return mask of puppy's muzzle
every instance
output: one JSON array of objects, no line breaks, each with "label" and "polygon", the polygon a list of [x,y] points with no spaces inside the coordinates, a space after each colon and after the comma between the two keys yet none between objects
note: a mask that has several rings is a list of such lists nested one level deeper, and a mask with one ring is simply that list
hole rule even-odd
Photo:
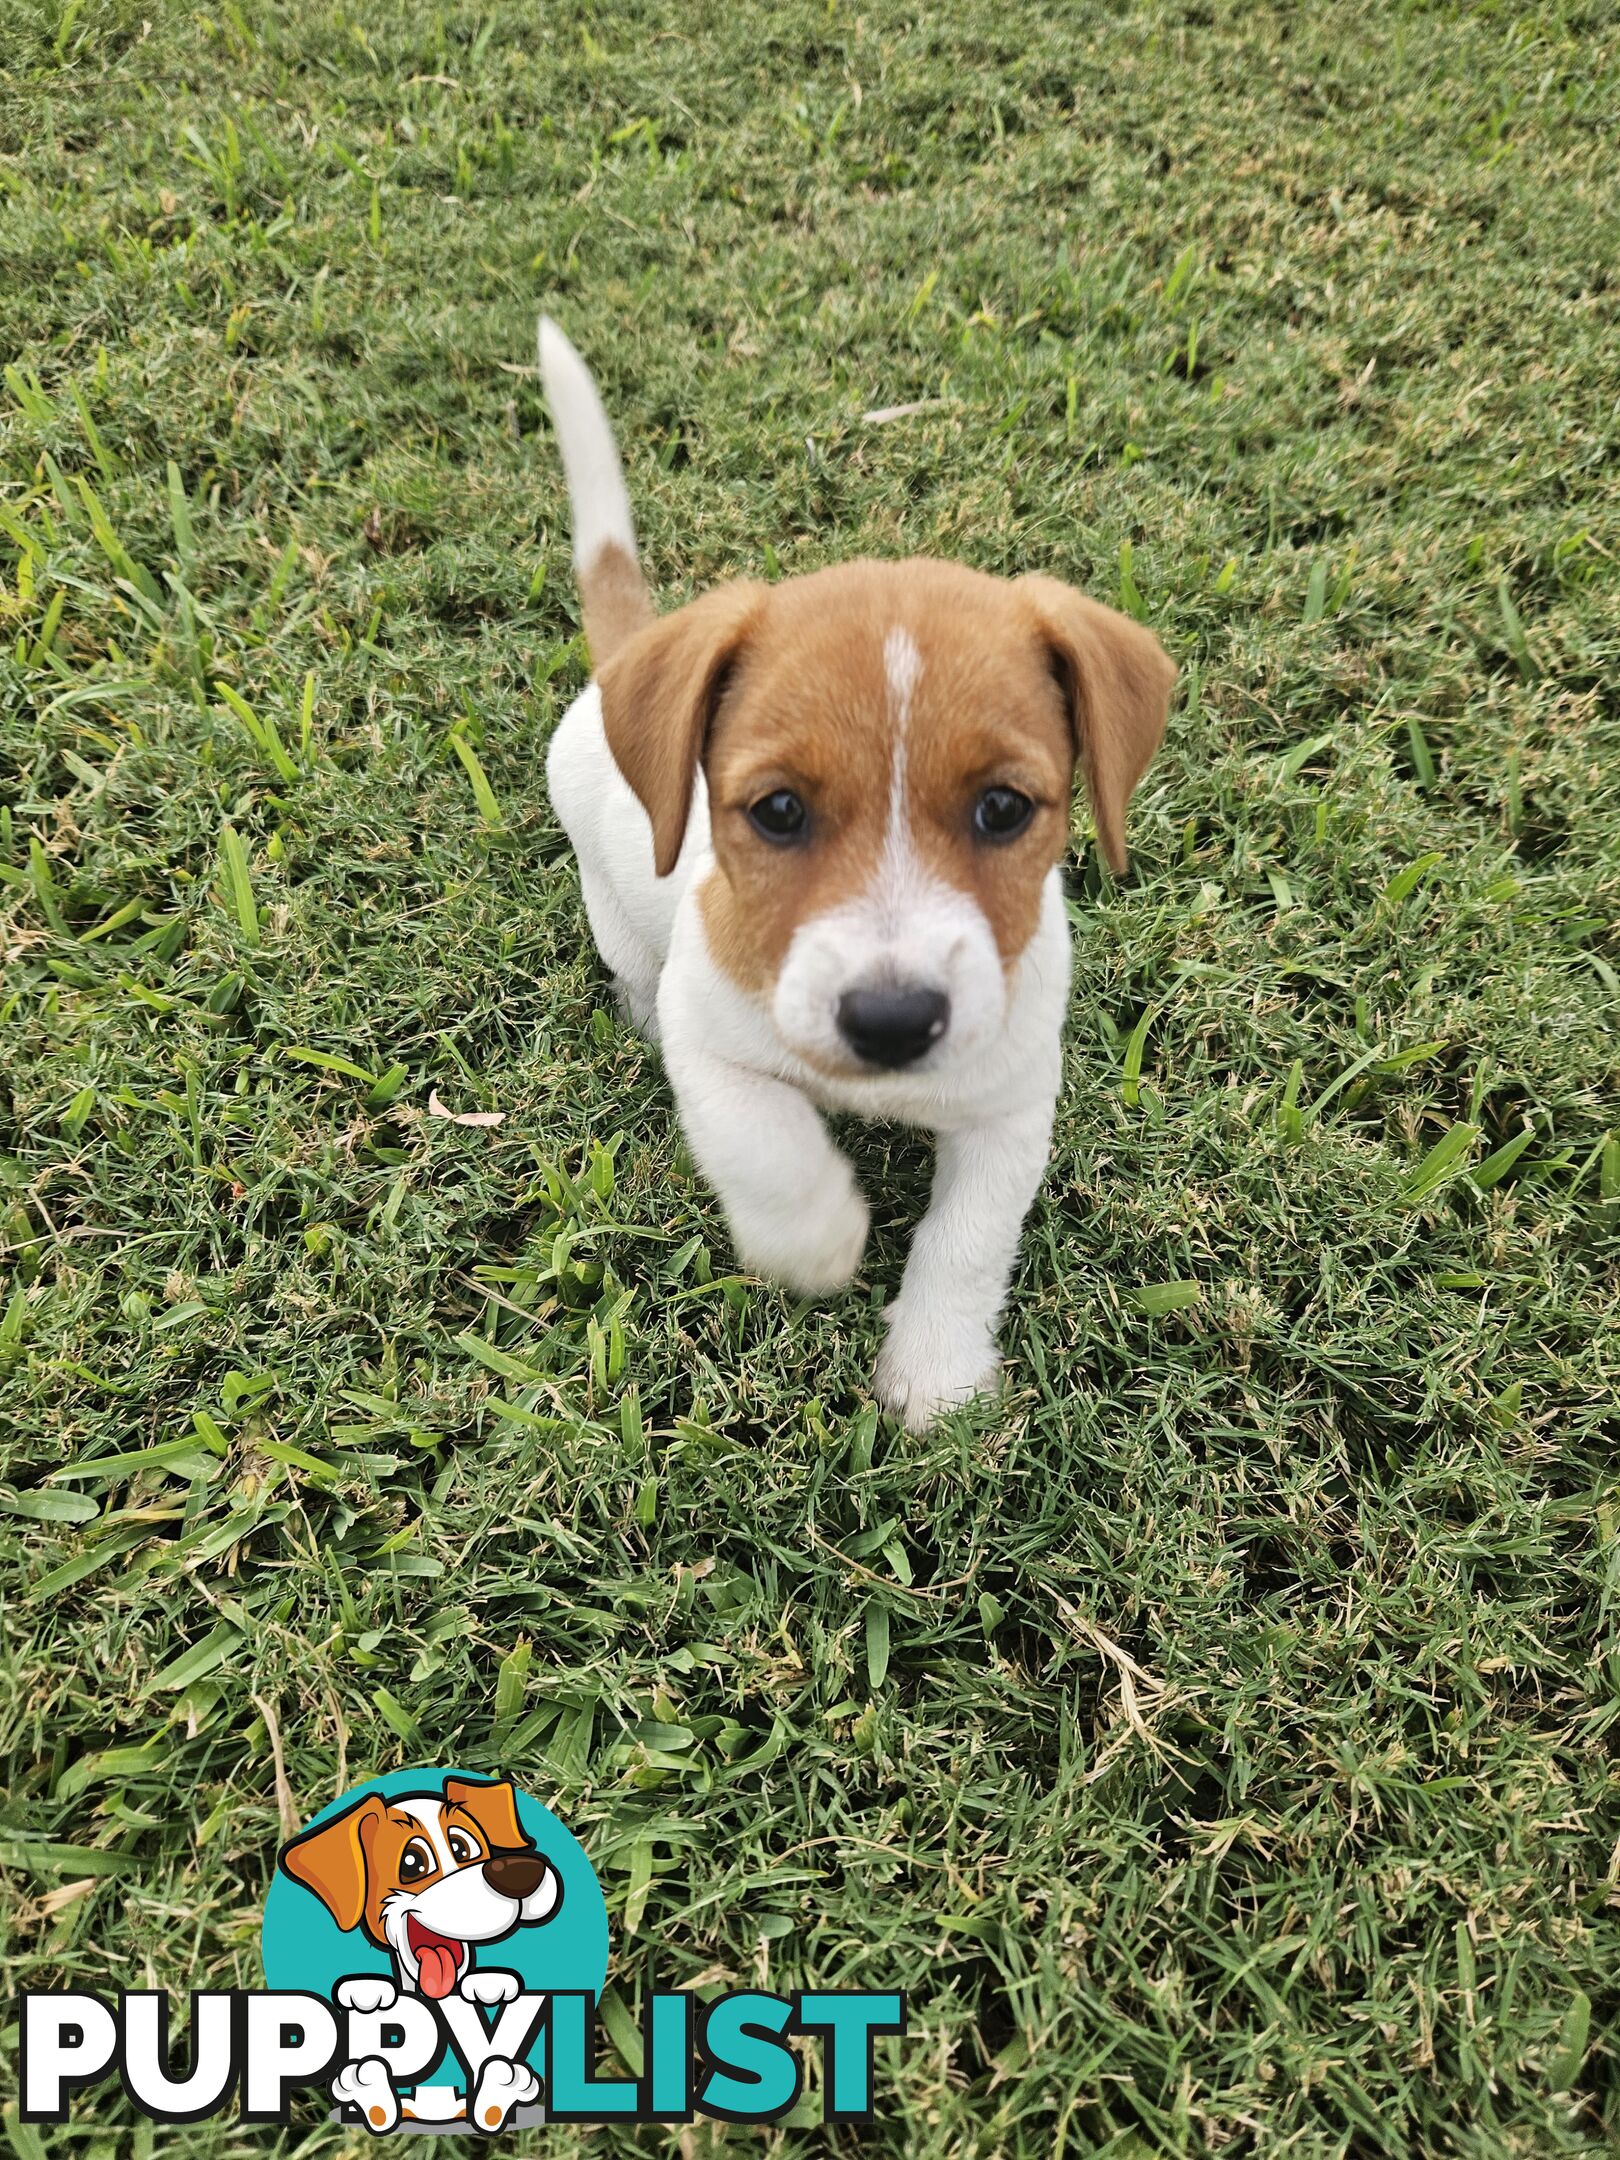
[{"label": "puppy's muzzle", "polygon": [[521,1902],[539,1888],[545,1876],[545,1863],[536,1856],[524,1853],[497,1853],[483,1863],[483,1873],[491,1889],[501,1896]]},{"label": "puppy's muzzle", "polygon": [[842,994],[837,1007],[837,1023],[847,1043],[864,1062],[887,1069],[898,1069],[916,1062],[946,1033],[951,1005],[946,993],[921,985],[853,989]]}]

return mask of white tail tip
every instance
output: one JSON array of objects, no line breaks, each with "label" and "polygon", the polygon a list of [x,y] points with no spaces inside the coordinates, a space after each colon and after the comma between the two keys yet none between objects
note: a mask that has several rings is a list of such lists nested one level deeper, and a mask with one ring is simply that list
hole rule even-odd
[{"label": "white tail tip", "polygon": [[542,384],[555,428],[569,490],[576,571],[585,571],[604,543],[614,543],[635,560],[636,544],[630,504],[611,427],[589,369],[555,320],[542,314],[538,327],[538,357]]}]

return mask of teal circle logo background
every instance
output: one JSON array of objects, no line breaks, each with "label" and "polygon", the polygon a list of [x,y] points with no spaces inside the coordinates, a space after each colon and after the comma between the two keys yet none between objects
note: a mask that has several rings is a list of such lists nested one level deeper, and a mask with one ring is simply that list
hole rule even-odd
[{"label": "teal circle logo background", "polygon": [[[479,1946],[473,1969],[513,1971],[520,1977],[525,1992],[582,1991],[598,1998],[606,1979],[609,1944],[607,1906],[585,1849],[555,1815],[514,1784],[515,1807],[522,1830],[559,1873],[563,1897],[551,1920],[517,1928],[499,1941]],[[311,1992],[331,2000],[338,1980],[353,1975],[395,1976],[388,1950],[371,1942],[360,1928],[344,1932],[315,1894],[288,1876],[278,1861],[266,1900],[261,1939],[265,1979],[271,1989]],[[378,1777],[351,1789],[314,1816],[304,1828],[313,1829],[373,1794],[386,1800],[407,1794],[440,1794],[448,1777],[491,1782],[491,1773],[450,1768],[409,1768]]]}]

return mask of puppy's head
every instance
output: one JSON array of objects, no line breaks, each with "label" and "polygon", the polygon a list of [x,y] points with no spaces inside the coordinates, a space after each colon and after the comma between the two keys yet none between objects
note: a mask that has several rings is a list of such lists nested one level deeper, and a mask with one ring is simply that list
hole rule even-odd
[{"label": "puppy's head", "polygon": [[657,873],[667,875],[679,857],[699,765],[707,776],[716,866],[699,895],[712,952],[730,976],[765,999],[783,1045],[821,1071],[842,1078],[918,1065],[942,1074],[983,1048],[1003,1024],[1012,969],[1039,921],[1045,879],[1066,845],[1073,774],[1083,770],[1104,858],[1123,871],[1125,806],[1162,737],[1175,671],[1144,628],[1044,576],[1005,581],[947,563],[852,564],[773,587],[744,582],[721,588],[637,633],[599,671],[604,723],[612,753],[652,822]]},{"label": "puppy's head", "polygon": [[342,1930],[360,1929],[372,1942],[392,1950],[405,1982],[436,1998],[449,1994],[471,1965],[474,1945],[499,1939],[518,1925],[548,1920],[561,1902],[561,1879],[520,1826],[512,1784],[449,1778],[442,1793],[369,1797],[291,1842],[280,1855],[284,1870],[321,1900]]}]

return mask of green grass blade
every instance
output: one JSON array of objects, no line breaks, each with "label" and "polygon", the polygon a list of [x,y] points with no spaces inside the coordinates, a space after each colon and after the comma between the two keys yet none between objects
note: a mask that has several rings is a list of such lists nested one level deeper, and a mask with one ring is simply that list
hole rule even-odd
[{"label": "green grass blade", "polygon": [[492,830],[500,830],[503,822],[498,802],[476,753],[460,733],[450,735],[451,746],[467,774],[478,810],[485,826]]},{"label": "green grass blade", "polygon": [[244,844],[234,826],[227,822],[220,829],[220,860],[230,904],[244,940],[250,945],[257,945],[260,937],[260,923],[253,891],[249,862]]},{"label": "green grass blade", "polygon": [[1534,1130],[1527,1126],[1518,1134],[1491,1153],[1469,1173],[1472,1182],[1481,1191],[1489,1190],[1500,1182],[1535,1138]]},{"label": "green grass blade", "polygon": [[1439,1142],[1428,1152],[1402,1190],[1401,1197],[1404,1202],[1412,1203],[1428,1196],[1457,1169],[1477,1138],[1478,1128],[1471,1123],[1459,1122],[1452,1125]]}]

